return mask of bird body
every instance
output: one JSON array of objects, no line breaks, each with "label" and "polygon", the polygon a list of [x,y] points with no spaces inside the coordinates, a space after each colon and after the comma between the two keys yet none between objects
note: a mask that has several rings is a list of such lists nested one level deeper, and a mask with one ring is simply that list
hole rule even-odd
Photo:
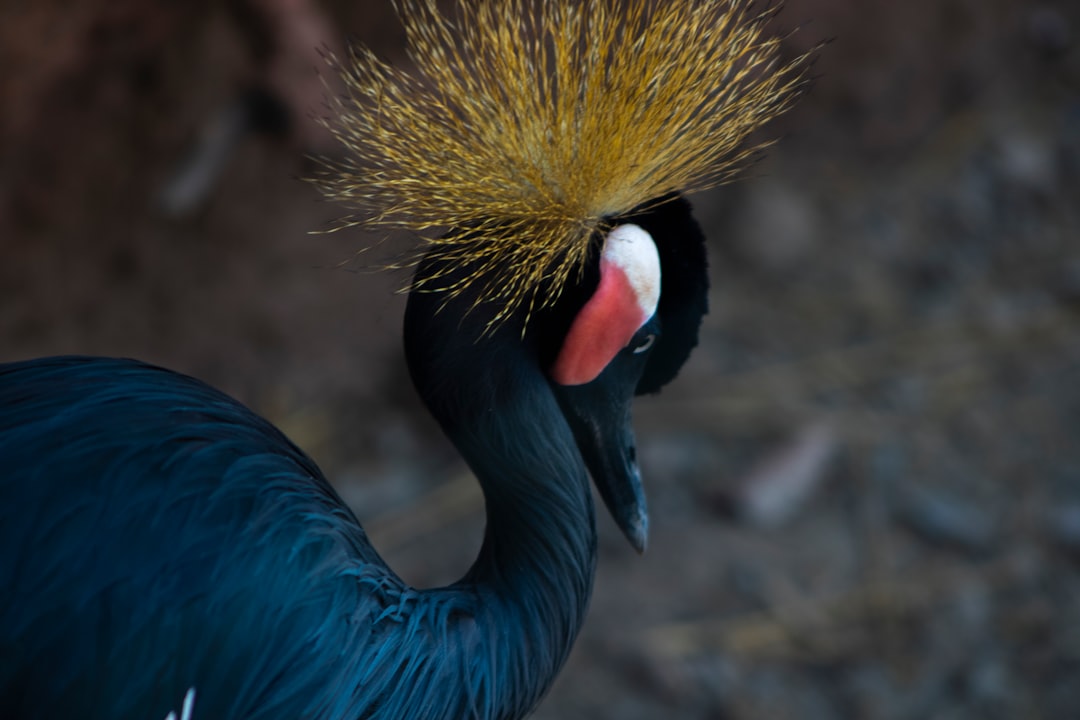
[{"label": "bird body", "polygon": [[5,365],[0,370],[1,547],[0,582],[8,591],[0,602],[0,714],[4,717],[164,717],[194,686],[197,708],[212,708],[215,718],[518,717],[532,707],[546,687],[532,678],[555,676],[580,626],[590,590],[595,548],[587,474],[566,427],[544,436],[544,447],[529,459],[505,413],[499,415],[517,456],[502,459],[520,485],[550,488],[552,478],[522,476],[523,469],[552,467],[553,457],[565,463],[564,493],[544,493],[545,522],[564,523],[566,532],[544,543],[529,535],[533,515],[509,517],[510,497],[493,504],[514,534],[501,534],[497,550],[489,543],[466,579],[445,589],[413,590],[385,566],[355,519],[310,459],[264,420],[223,394],[191,378],[135,361],[66,357]]},{"label": "bird body", "polygon": [[784,108],[801,82],[801,60],[777,66],[777,41],[761,38],[766,14],[747,20],[739,2],[607,0],[458,0],[458,25],[442,17],[434,0],[399,0],[418,78],[358,51],[344,72],[350,96],[334,101],[331,127],[352,158],[330,163],[316,182],[327,196],[358,208],[357,224],[376,229],[444,230],[421,243],[405,316],[405,355],[416,390],[484,488],[487,530],[478,557],[463,579],[442,589],[411,589],[386,566],[316,464],[264,419],[196,379],[130,360],[62,356],[0,365],[0,631],[0,718],[154,720],[158,718],[508,720],[526,715],[550,687],[583,623],[593,582],[597,540],[589,476],[618,526],[637,550],[645,550],[648,520],[629,413],[635,395],[655,392],[674,378],[696,344],[708,290],[704,239],[681,192],[725,178],[747,153],[737,146],[752,130]]},{"label": "bird body", "polygon": [[[467,296],[444,299],[434,293],[412,293],[405,316],[406,357],[418,392],[476,475],[486,494],[487,526],[479,556],[461,581],[444,588],[417,590],[402,582],[382,561],[354,517],[313,462],[267,421],[199,380],[131,360],[62,356],[0,365],[0,581],[10,591],[0,602],[0,715],[5,718],[164,718],[194,688],[194,717],[277,718],[518,718],[536,706],[562,665],[584,620],[593,580],[597,548],[589,473],[630,541],[643,548],[645,513],[628,414],[633,393],[665,382],[696,341],[696,322],[680,330],[677,320],[689,312],[692,321],[704,312],[704,244],[685,201],[673,200],[632,218],[642,234],[678,231],[660,254],[698,305],[673,290],[674,308],[661,303],[596,379],[577,387],[556,384],[545,371],[600,271],[597,265],[566,291],[566,303],[490,329],[490,317]],[[669,337],[653,342],[667,316]]]}]

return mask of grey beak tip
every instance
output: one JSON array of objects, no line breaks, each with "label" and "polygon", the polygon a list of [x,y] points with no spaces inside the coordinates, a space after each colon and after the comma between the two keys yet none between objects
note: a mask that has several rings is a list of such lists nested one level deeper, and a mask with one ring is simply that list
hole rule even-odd
[{"label": "grey beak tip", "polygon": [[640,512],[634,519],[629,521],[623,529],[625,535],[632,546],[639,554],[644,554],[647,547],[648,537],[648,519],[644,512]]}]

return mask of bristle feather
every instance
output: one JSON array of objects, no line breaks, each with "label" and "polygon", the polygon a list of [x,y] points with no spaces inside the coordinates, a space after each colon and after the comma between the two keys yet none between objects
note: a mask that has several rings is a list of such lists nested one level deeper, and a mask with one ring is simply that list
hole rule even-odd
[{"label": "bristle feather", "polygon": [[[336,100],[329,127],[350,154],[344,160],[328,161],[315,181],[326,196],[356,209],[341,225],[380,230],[407,229],[424,238],[420,251],[438,248],[449,265],[468,262],[472,272],[451,282],[443,272],[422,279],[418,289],[456,294],[476,290],[477,302],[497,302],[496,324],[517,311],[549,304],[586,258],[590,239],[610,218],[672,193],[699,190],[728,181],[762,145],[743,147],[748,134],[788,108],[805,79],[806,55],[782,64],[779,38],[765,36],[763,27],[776,8],[751,13],[752,2],[704,0],[596,0],[586,3],[551,0],[456,0],[453,18],[441,14],[434,0],[394,0],[404,26],[413,74],[387,64],[365,48],[356,48],[347,63],[337,63],[349,92]],[[535,297],[542,285],[549,294]]]}]

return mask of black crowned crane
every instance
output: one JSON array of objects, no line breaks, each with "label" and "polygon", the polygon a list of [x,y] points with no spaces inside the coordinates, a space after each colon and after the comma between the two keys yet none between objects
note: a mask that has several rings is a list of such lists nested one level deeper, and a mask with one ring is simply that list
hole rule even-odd
[{"label": "black crowned crane", "polygon": [[443,589],[414,590],[388,568],[314,462],[264,419],[196,379],[130,360],[59,356],[0,367],[0,717],[48,719],[475,719],[523,717],[539,702],[564,662],[584,620],[594,577],[596,535],[588,475],[632,546],[643,551],[649,526],[630,424],[630,401],[671,381],[692,350],[706,305],[705,244],[682,193],[726,180],[747,156],[745,136],[788,106],[804,76],[802,59],[780,65],[777,41],[762,34],[766,17],[737,3],[706,0],[559,2],[552,0],[459,0],[450,19],[431,0],[397,0],[415,69],[408,74],[361,50],[339,63],[350,92],[333,102],[329,124],[350,154],[326,165],[316,181],[327,196],[353,206],[351,222],[375,230],[407,229],[420,239],[404,328],[407,361],[416,389],[482,484],[488,515],[480,556],[461,580]]}]

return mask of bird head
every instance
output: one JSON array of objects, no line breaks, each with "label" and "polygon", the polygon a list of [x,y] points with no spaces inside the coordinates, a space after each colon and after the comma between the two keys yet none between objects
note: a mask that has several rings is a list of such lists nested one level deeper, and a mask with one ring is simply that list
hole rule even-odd
[{"label": "bird head", "polygon": [[406,230],[419,240],[405,262],[414,266],[406,333],[413,377],[420,387],[441,382],[425,369],[436,345],[442,358],[484,357],[489,366],[505,353],[525,352],[550,385],[607,505],[634,546],[644,548],[645,514],[628,411],[634,393],[654,392],[673,378],[695,345],[707,288],[703,238],[682,195],[728,181],[763,144],[746,146],[748,135],[789,106],[805,82],[807,56],[780,61],[780,39],[764,32],[772,12],[748,0],[596,0],[587,4],[562,0],[456,0],[451,14],[442,14],[435,0],[397,0],[395,5],[406,31],[411,70],[397,68],[359,47],[346,60],[330,59],[343,75],[347,93],[333,100],[327,126],[347,152],[344,159],[325,162],[315,181],[326,196],[356,210],[337,227],[359,226],[373,231]]},{"label": "bird head", "polygon": [[[639,552],[645,549],[648,521],[631,420],[631,406],[635,395],[656,392],[674,377],[697,343],[700,322],[707,309],[707,281],[704,238],[685,199],[675,196],[608,220],[609,230],[594,235],[582,269],[560,288],[558,301],[536,309],[526,321],[522,313],[491,327],[490,322],[502,307],[493,301],[479,301],[467,291],[456,295],[417,290],[411,292],[405,318],[405,350],[413,381],[427,405],[449,435],[458,442],[494,417],[509,420],[510,413],[526,414],[524,425],[543,433],[542,413],[561,413],[600,494],[620,529]],[[418,267],[419,280],[434,274],[454,282],[473,271],[469,264],[443,258],[441,248],[432,249]],[[537,386],[543,384],[556,403],[535,403]]]},{"label": "bird head", "polygon": [[573,316],[547,369],[550,381],[603,501],[619,527],[635,549],[643,553],[647,542],[648,518],[630,415],[633,396],[656,392],[675,377],[697,343],[700,323],[707,310],[708,280],[704,236],[692,216],[689,203],[681,197],[671,197],[611,221],[612,230],[603,237],[599,257],[588,264],[594,271],[573,306]]}]

